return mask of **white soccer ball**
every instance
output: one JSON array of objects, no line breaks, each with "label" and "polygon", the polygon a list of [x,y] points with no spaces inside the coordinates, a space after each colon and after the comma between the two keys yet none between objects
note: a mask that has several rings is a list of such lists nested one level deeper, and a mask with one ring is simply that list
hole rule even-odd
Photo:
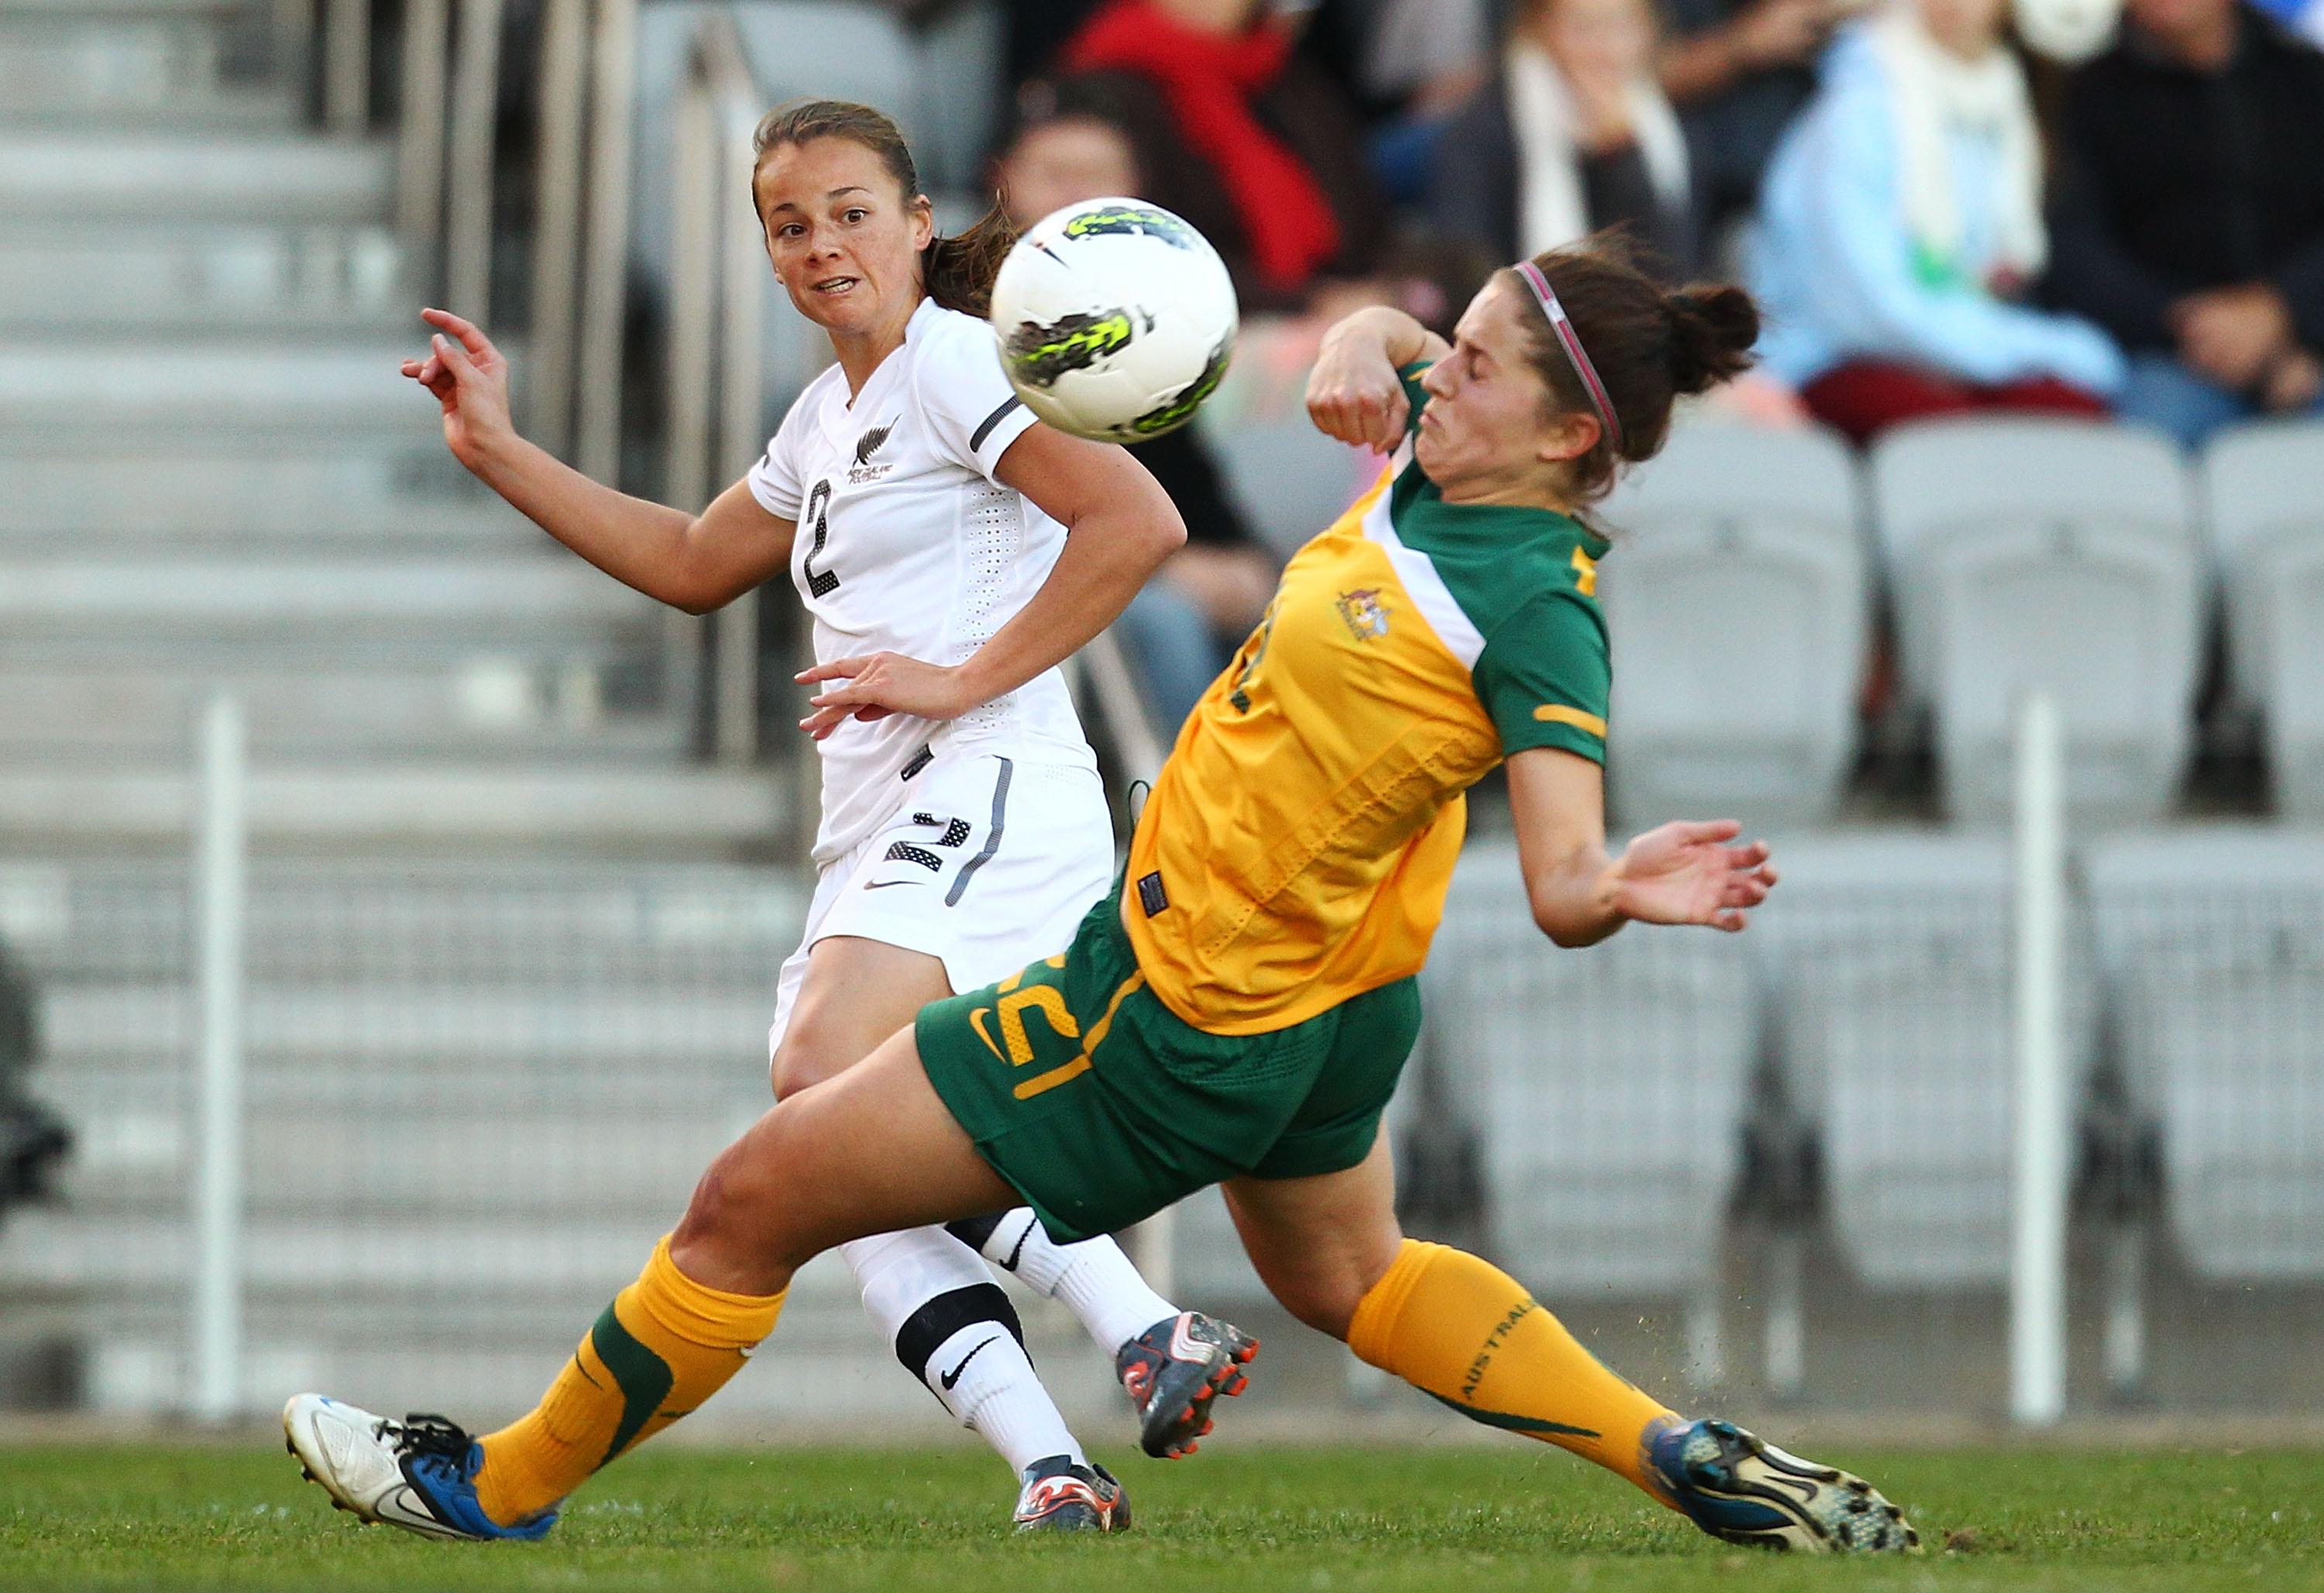
[{"label": "white soccer ball", "polygon": [[1155,206],[1130,199],[1106,197],[1065,207],[1028,228],[1003,264],[992,290],[990,315],[1004,368],[1018,394],[1041,420],[1061,430],[1096,440],[1137,443],[1185,424],[1218,384],[1231,357],[1238,324],[1238,304],[1226,268],[1208,241],[1183,219]]}]

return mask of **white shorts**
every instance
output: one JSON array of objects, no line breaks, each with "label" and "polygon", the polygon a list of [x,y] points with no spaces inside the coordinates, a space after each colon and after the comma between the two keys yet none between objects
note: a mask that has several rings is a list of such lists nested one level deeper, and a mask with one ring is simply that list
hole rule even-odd
[{"label": "white shorts", "polygon": [[938,957],[954,993],[975,989],[1066,949],[1080,921],[1111,886],[1115,866],[1114,838],[1101,777],[1091,768],[986,754],[933,761],[912,781],[905,805],[880,829],[820,871],[799,947],[781,966],[769,1044],[770,1060],[783,1037],[815,943],[832,935],[857,937]]}]

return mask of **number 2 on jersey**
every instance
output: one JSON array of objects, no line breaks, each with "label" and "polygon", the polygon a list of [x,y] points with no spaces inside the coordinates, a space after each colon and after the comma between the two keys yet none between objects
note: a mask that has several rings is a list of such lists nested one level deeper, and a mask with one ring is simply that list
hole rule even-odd
[{"label": "number 2 on jersey", "polygon": [[826,512],[832,495],[830,481],[826,478],[816,482],[811,491],[807,508],[807,515],[813,523],[811,545],[802,563],[810,597],[819,598],[827,596],[841,585],[840,578],[827,568],[819,571],[815,569],[815,560],[825,552],[828,532]]}]

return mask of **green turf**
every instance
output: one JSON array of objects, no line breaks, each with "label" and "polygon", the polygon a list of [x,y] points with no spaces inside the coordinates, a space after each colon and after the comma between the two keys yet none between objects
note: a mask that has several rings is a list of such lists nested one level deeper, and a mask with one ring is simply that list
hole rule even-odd
[{"label": "green turf", "polygon": [[423,1542],[332,1513],[279,1449],[0,1448],[0,1587],[51,1587],[293,1588],[903,1588],[1143,1593],[1148,1589],[1588,1589],[1865,1588],[1928,1589],[2324,1589],[2323,1452],[2056,1451],[2012,1447],[1968,1452],[1838,1453],[1908,1507],[1933,1550],[1921,1561],[1840,1563],[1745,1553],[1702,1538],[1621,1485],[1558,1453],[1515,1443],[1503,1449],[1231,1449],[1175,1465],[1106,1456],[1132,1488],[1139,1530],[1114,1540],[1017,1541],[1000,1520],[1009,1491],[989,1458],[964,1450],[715,1453],[672,1449],[628,1459],[581,1495],[549,1543],[478,1547]]}]

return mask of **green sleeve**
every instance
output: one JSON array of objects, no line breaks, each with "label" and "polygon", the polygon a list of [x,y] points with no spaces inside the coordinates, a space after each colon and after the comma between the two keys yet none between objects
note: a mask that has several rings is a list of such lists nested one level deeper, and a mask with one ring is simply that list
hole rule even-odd
[{"label": "green sleeve", "polygon": [[1603,764],[1611,676],[1604,621],[1593,603],[1573,592],[1545,593],[1525,605],[1496,629],[1475,664],[1471,676],[1480,699],[1499,730],[1505,755],[1535,747],[1560,748]]},{"label": "green sleeve", "polygon": [[1397,373],[1408,401],[1407,436],[1416,434],[1420,424],[1422,412],[1429,401],[1429,395],[1420,381],[1434,362],[1412,363],[1400,368]]}]

